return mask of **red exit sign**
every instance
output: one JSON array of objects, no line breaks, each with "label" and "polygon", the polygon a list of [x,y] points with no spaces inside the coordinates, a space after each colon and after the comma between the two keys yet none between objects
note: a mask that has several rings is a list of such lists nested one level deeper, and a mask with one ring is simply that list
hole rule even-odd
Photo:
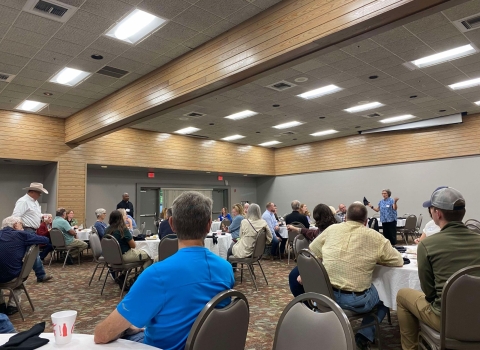
[{"label": "red exit sign", "polygon": [[154,178],[155,177],[155,173],[153,172],[148,172],[148,178]]},{"label": "red exit sign", "polygon": [[219,175],[217,177],[218,182],[219,181],[223,181],[223,176]]}]

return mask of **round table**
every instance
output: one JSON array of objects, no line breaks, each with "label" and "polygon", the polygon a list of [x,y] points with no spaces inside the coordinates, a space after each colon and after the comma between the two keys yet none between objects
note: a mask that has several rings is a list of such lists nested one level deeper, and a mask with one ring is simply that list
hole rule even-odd
[{"label": "round table", "polygon": [[156,239],[152,240],[147,239],[144,241],[135,241],[136,247],[135,249],[141,249],[145,251],[152,259],[157,259],[158,257],[158,246],[160,242],[160,239]]},{"label": "round table", "polygon": [[81,230],[76,230],[77,236],[76,238],[83,241],[89,241],[89,236],[92,231],[91,229],[85,229]]},{"label": "round table", "polygon": [[215,231],[220,230],[221,222],[222,221],[213,221],[211,227],[210,232],[217,232]]},{"label": "round table", "polygon": [[[49,343],[41,347],[42,350],[55,349],[81,350],[88,349],[124,349],[147,350],[158,350],[158,348],[144,344],[121,339],[112,342],[107,344],[94,344],[94,335],[80,334],[73,334],[71,343],[63,345],[57,345],[55,342],[53,333],[43,333],[39,336],[50,340]],[[0,346],[7,342],[10,337],[15,334],[0,334]]]},{"label": "round table", "polygon": [[281,237],[286,239],[287,237],[288,239],[288,231],[286,226],[280,226],[279,229],[279,233]]}]

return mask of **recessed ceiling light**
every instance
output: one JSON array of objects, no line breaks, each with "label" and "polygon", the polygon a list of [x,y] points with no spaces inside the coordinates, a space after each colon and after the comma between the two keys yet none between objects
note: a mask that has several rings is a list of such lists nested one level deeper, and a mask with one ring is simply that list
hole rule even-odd
[{"label": "recessed ceiling light", "polygon": [[246,136],[239,135],[237,134],[238,135],[227,136],[229,137],[222,138],[222,140],[227,141],[231,141],[243,138]]},{"label": "recessed ceiling light", "polygon": [[69,86],[75,86],[89,76],[91,73],[71,68],[66,67],[53,76],[49,81],[50,82],[56,83]]},{"label": "recessed ceiling light", "polygon": [[92,54],[91,57],[92,59],[99,60],[103,59],[103,56],[98,54]]},{"label": "recessed ceiling light", "polygon": [[233,120],[238,120],[253,116],[259,113],[253,111],[247,110],[236,113],[226,116],[225,118]]},{"label": "recessed ceiling light", "polygon": [[477,101],[473,103],[477,104],[476,105],[480,106],[480,101]]},{"label": "recessed ceiling light", "polygon": [[361,128],[361,126],[355,126],[355,128]]},{"label": "recessed ceiling light", "polygon": [[456,90],[468,88],[480,85],[480,78],[476,78],[474,79],[468,80],[461,82],[449,85],[447,86],[453,90]]},{"label": "recessed ceiling light", "polygon": [[215,124],[213,123],[209,123],[210,126],[213,126]]},{"label": "recessed ceiling light", "polygon": [[109,167],[104,165],[102,166],[101,167],[101,168],[105,168]]},{"label": "recessed ceiling light", "polygon": [[279,104],[275,104],[271,106],[273,107],[277,108],[275,107],[280,107],[280,105]]},{"label": "recessed ceiling light", "polygon": [[350,113],[354,113],[363,111],[379,107],[383,106],[385,105],[379,102],[372,102],[370,103],[364,104],[352,107],[344,110],[345,111]]},{"label": "recessed ceiling light", "polygon": [[294,121],[281,124],[272,127],[278,129],[283,129],[298,126],[303,124],[302,122]]},{"label": "recessed ceiling light", "polygon": [[371,80],[376,79],[379,77],[377,75],[373,75],[368,77],[370,78],[368,79],[373,79]]},{"label": "recessed ceiling light", "polygon": [[37,112],[46,107],[49,104],[40,102],[29,100],[24,100],[23,102],[18,105],[15,109],[32,112]]},{"label": "recessed ceiling light", "polygon": [[448,61],[457,59],[475,53],[476,49],[472,45],[468,44],[468,45],[461,46],[456,48],[445,51],[433,55],[427,56],[410,62],[418,68],[422,68],[442,63]]},{"label": "recessed ceiling light", "polygon": [[412,96],[408,97],[412,99],[417,97],[417,95],[410,95]]},{"label": "recessed ceiling light", "polygon": [[51,96],[54,94],[50,92],[44,92],[43,94],[46,96]]},{"label": "recessed ceiling light", "polygon": [[180,134],[189,134],[197,131],[201,129],[194,127],[188,127],[186,128],[185,128],[175,131],[175,133]]},{"label": "recessed ceiling light", "polygon": [[167,20],[138,9],[136,9],[112,27],[105,35],[119,40],[133,44],[139,41],[165,23]]},{"label": "recessed ceiling light", "polygon": [[402,121],[410,119],[417,118],[413,115],[407,114],[408,115],[404,115],[393,117],[380,120],[379,122],[384,123],[390,123]]},{"label": "recessed ceiling light", "polygon": [[328,85],[323,87],[308,91],[296,96],[306,99],[312,99],[337,92],[342,90],[342,88],[332,84],[333,85]]},{"label": "recessed ceiling light", "polygon": [[300,83],[308,81],[308,78],[306,77],[298,77],[300,78],[296,78],[294,81],[298,83]]},{"label": "recessed ceiling light", "polygon": [[270,142],[265,142],[258,145],[261,146],[270,146],[275,145],[280,143],[282,142],[276,141],[268,141]]},{"label": "recessed ceiling light", "polygon": [[256,133],[258,134],[262,132],[257,131]]},{"label": "recessed ceiling light", "polygon": [[322,117],[324,116],[320,117],[318,118],[320,119],[325,119],[327,117]]},{"label": "recessed ceiling light", "polygon": [[445,112],[446,110],[445,109],[441,109],[441,110],[438,111],[440,112]]},{"label": "recessed ceiling light", "polygon": [[331,130],[326,130],[318,132],[311,134],[309,135],[314,136],[323,136],[333,134],[338,132],[337,130],[329,129]]}]

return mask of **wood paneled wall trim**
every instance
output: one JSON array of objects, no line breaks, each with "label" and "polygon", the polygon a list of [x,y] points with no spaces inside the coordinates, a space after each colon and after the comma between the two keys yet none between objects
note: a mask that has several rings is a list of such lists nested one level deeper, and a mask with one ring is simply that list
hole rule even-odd
[{"label": "wood paneled wall trim", "polygon": [[[233,84],[258,74],[260,70],[267,70],[319,49],[323,48],[320,39],[336,33],[335,40],[339,42],[426,9],[447,2],[446,0],[285,0],[208,43],[142,78],[128,86],[68,118],[65,139],[66,143],[80,143],[119,129],[143,118],[145,120],[162,111],[223,87]],[[310,44],[317,41],[318,45]]]}]

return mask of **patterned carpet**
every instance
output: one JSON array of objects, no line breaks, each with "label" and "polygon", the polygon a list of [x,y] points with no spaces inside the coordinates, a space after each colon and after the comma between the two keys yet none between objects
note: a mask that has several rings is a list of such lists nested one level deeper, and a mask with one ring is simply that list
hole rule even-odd
[{"label": "patterned carpet", "polygon": [[[24,323],[18,313],[12,316],[11,320],[18,332],[26,330],[36,323],[43,321],[47,322],[46,331],[51,332],[50,315],[57,311],[69,309],[73,309],[78,311],[76,326],[76,333],[92,334],[96,324],[107,316],[115,307],[119,300],[119,288],[109,277],[103,296],[100,297],[101,283],[94,279],[90,288],[88,282],[95,265],[91,261],[91,256],[85,255],[81,265],[66,266],[63,270],[60,263],[53,263],[50,268],[45,269],[55,277],[52,281],[45,283],[37,283],[33,272],[26,284],[35,307],[35,312],[32,312],[24,295],[21,303],[26,319]],[[263,279],[258,279],[259,292],[255,291],[253,284],[247,279],[240,285],[238,272],[235,288],[246,295],[250,304],[250,322],[247,340],[246,349],[257,350],[268,350],[272,348],[276,325],[283,309],[292,298],[288,285],[288,274],[295,265],[292,260],[288,266],[286,259],[273,261],[267,260],[263,261],[264,269],[269,283],[268,287]],[[381,325],[383,349],[400,349],[400,338],[396,313],[392,311],[392,327],[386,321]]]}]

